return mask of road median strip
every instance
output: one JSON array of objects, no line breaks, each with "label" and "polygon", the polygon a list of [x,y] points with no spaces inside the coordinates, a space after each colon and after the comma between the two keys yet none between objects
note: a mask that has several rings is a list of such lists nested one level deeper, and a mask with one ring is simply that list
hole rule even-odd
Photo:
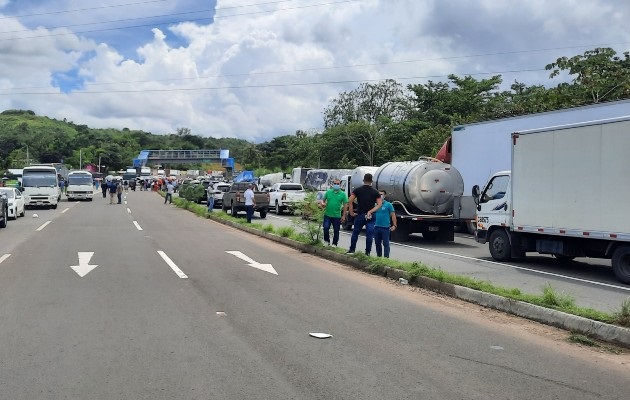
[{"label": "road median strip", "polygon": [[[290,237],[288,233],[279,235],[261,224],[246,224],[234,221],[232,217],[215,212],[207,212],[207,208],[179,199],[175,203],[180,207],[194,212],[200,216],[273,241],[293,248],[302,252],[311,254],[373,274],[379,275],[395,280],[403,279],[411,285],[446,295],[476,304],[563,329],[573,333],[578,333],[596,339],[630,348],[630,328],[607,323],[598,319],[613,319],[609,314],[590,309],[581,309],[582,314],[593,315],[596,319],[573,314],[534,303],[541,303],[540,296],[521,294],[520,290],[499,288],[485,282],[449,274],[443,271],[425,267],[418,263],[410,263],[413,269],[409,271],[384,265],[389,259],[376,259],[361,254],[347,255],[329,248],[301,242]],[[564,298],[545,288],[544,298],[550,297],[561,305]],[[477,289],[476,287],[507,294],[505,296]],[[465,286],[445,281],[450,279],[469,285]],[[523,301],[512,297],[523,297],[529,301]],[[577,307],[568,305],[569,309]],[[626,308],[624,303],[622,310]]]}]

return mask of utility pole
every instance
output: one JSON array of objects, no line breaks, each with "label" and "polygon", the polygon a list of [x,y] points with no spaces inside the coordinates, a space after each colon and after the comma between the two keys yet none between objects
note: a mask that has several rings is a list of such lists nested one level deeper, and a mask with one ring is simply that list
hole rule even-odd
[{"label": "utility pole", "polygon": [[80,149],[80,161],[79,170],[82,170],[82,149]]},{"label": "utility pole", "polygon": [[99,155],[98,164],[98,171],[100,175],[101,172],[101,155]]},{"label": "utility pole", "polygon": [[26,162],[28,167],[30,164],[29,149],[29,147],[30,146],[26,145],[27,149]]}]

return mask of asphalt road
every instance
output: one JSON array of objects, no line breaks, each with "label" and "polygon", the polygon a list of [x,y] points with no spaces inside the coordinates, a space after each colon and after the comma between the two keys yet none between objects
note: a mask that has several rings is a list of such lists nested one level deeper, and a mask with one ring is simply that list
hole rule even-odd
[{"label": "asphalt road", "polygon": [[[265,240],[201,218],[173,206],[164,205],[158,194],[147,192],[131,192],[126,204],[110,205],[98,196],[93,202],[61,203],[57,210],[28,210],[27,215],[0,232],[0,338],[0,397],[8,399],[489,399],[625,399],[630,389],[630,356],[613,356],[613,362],[587,349],[541,338],[525,330],[517,333],[507,325],[473,317],[470,312],[449,311],[448,300],[439,300]],[[317,339],[309,336],[310,332],[332,333],[333,338]]]},{"label": "asphalt road", "polygon": [[[544,287],[548,284],[558,292],[566,294],[574,298],[577,305],[607,312],[614,312],[619,310],[623,301],[630,297],[630,286],[617,281],[612,272],[609,260],[579,258],[567,264],[562,264],[550,256],[531,254],[523,261],[502,263],[494,261],[489,254],[488,246],[477,243],[470,234],[456,234],[455,241],[442,243],[424,240],[421,235],[412,235],[409,242],[392,244],[390,258],[402,261],[418,261],[435,268],[440,268],[449,272],[491,282],[502,287],[517,288],[526,293],[541,294]],[[299,217],[283,215],[268,214],[266,220],[255,220],[259,222],[270,223],[275,226],[295,226],[293,221]],[[341,231],[339,246],[348,249],[350,242],[350,232]],[[358,242],[357,251],[363,251],[365,247],[365,239],[362,235]]]}]

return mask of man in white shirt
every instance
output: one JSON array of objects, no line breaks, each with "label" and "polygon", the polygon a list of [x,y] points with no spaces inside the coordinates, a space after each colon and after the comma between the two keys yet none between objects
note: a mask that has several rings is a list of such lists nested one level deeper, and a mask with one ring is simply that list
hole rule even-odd
[{"label": "man in white shirt", "polygon": [[174,187],[172,182],[171,181],[167,181],[166,188],[166,194],[164,202],[164,204],[166,204],[168,199],[169,204],[173,203],[172,202],[172,196],[174,192]]},{"label": "man in white shirt", "polygon": [[253,187],[253,184],[249,184],[247,189],[244,193],[246,213],[247,222],[250,223],[254,212],[255,202]]}]

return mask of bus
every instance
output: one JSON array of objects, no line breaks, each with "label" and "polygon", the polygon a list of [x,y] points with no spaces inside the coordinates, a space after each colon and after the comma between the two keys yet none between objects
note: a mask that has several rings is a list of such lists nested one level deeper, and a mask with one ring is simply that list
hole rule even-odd
[{"label": "bus", "polygon": [[58,170],[53,166],[37,165],[33,165],[24,168],[22,174],[22,181],[21,190],[24,196],[25,206],[47,206],[56,209],[57,205],[61,198],[61,192],[59,187]]},{"label": "bus", "polygon": [[68,173],[66,191],[67,200],[80,199],[92,201],[93,191],[93,175],[88,171],[80,170],[82,171],[72,171]]}]

